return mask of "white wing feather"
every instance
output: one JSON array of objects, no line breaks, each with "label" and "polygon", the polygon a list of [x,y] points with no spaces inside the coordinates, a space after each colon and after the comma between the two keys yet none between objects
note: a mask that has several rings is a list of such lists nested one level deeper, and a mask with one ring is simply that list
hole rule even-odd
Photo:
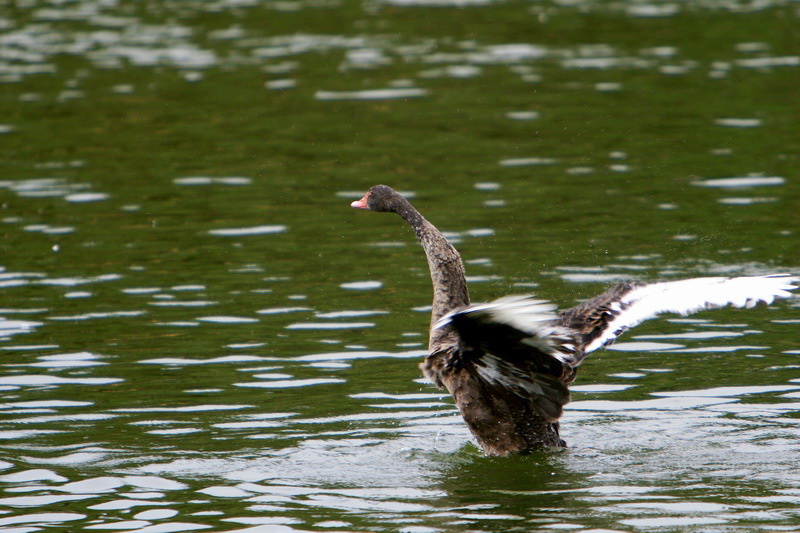
[{"label": "white wing feather", "polygon": [[[751,308],[761,302],[769,304],[776,298],[790,297],[800,278],[786,274],[739,277],[708,277],[656,283],[635,287],[610,304],[609,310],[613,317],[599,336],[583,347],[582,353],[587,354],[612,342],[626,330],[663,313],[676,313],[684,316],[705,309],[721,308],[727,306]],[[558,318],[555,305],[547,301],[535,299],[528,295],[515,295],[503,297],[485,304],[477,304],[448,313],[437,322],[435,327],[440,328],[448,324],[458,315],[472,315],[487,322],[508,325],[528,336],[522,342],[549,354],[564,363],[575,364],[573,360],[576,348],[573,337],[576,332],[558,325]]]},{"label": "white wing feather", "polygon": [[449,313],[436,323],[437,328],[449,323],[454,315],[467,313],[491,317],[492,321],[499,323],[504,323],[526,333],[535,334],[539,323],[551,321],[557,319],[556,306],[544,300],[532,299],[530,295],[512,295],[499,298],[488,303],[475,304],[466,308]]},{"label": "white wing feather", "polygon": [[448,313],[437,322],[435,327],[440,328],[450,323],[456,315],[472,315],[487,322],[507,325],[528,336],[521,342],[550,355],[564,363],[571,363],[575,348],[574,332],[566,328],[556,325],[558,318],[555,304],[543,300],[535,299],[530,295],[513,295],[499,298],[489,303],[477,304]]},{"label": "white wing feather", "polygon": [[728,278],[724,277],[697,278],[670,282],[655,283],[635,288],[622,296],[620,300],[611,305],[611,309],[616,315],[602,334],[585,347],[586,354],[611,342],[622,332],[662,313],[676,313],[684,316],[704,309],[718,308],[727,306],[751,308],[761,302],[769,304],[777,297],[791,297],[790,291],[798,288],[794,285],[800,278],[784,274]]}]

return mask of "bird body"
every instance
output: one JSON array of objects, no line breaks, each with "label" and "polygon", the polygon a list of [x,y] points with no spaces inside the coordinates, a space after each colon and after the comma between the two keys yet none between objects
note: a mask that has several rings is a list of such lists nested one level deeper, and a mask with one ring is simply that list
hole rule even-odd
[{"label": "bird body", "polygon": [[502,455],[533,450],[546,446],[566,446],[559,434],[558,420],[570,398],[568,386],[575,378],[578,367],[588,354],[611,343],[626,330],[663,313],[690,314],[701,310],[729,306],[750,308],[761,302],[769,304],[776,298],[789,297],[799,279],[785,274],[735,277],[708,277],[655,283],[625,282],[612,287],[598,296],[560,313],[553,304],[527,295],[502,297],[490,303],[471,305],[462,261],[457,249],[401,195],[384,184],[370,189],[362,199],[351,203],[352,207],[398,214],[412,227],[427,256],[433,288],[433,300],[428,354],[420,366],[425,376],[436,385],[449,391],[467,425],[486,455]]}]

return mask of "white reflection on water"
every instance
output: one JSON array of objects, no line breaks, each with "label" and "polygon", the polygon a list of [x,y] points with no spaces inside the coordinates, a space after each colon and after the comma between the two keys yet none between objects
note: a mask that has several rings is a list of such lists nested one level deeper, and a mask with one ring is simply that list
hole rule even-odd
[{"label": "white reflection on water", "polygon": [[708,389],[696,390],[689,390],[669,392],[663,392],[651,393],[655,396],[664,397],[722,397],[741,396],[755,394],[761,394],[769,392],[775,392],[792,391],[800,389],[800,386],[784,385],[786,386],[746,386],[724,387],[716,387]]},{"label": "white reflection on water", "polygon": [[94,405],[92,402],[71,401],[59,400],[52,400],[48,401],[32,401],[10,402],[0,404],[0,409],[16,408],[33,409],[40,409],[44,408],[46,411],[50,411],[54,408],[65,407],[73,407]]},{"label": "white reflection on water", "polygon": [[273,308],[269,308],[261,309],[256,311],[257,314],[269,315],[274,314],[284,314],[298,312],[310,312],[314,310],[312,308],[304,307],[275,307]]},{"label": "white reflection on water", "polygon": [[139,363],[146,364],[175,365],[194,365],[217,364],[240,363],[246,363],[268,361],[274,361],[276,358],[245,355],[230,355],[205,359],[195,358],[177,358],[173,357],[149,359],[139,361]]},{"label": "white reflection on water", "polygon": [[57,430],[12,430],[10,431],[0,431],[0,440],[24,440],[32,437],[36,437],[46,435],[52,435],[62,433],[65,431]]},{"label": "white reflection on water", "polygon": [[70,277],[46,278],[36,281],[36,283],[44,285],[51,285],[68,287],[92,283],[101,282],[116,281],[123,277],[119,274],[105,274],[101,275],[84,277]]},{"label": "white reflection on water", "polygon": [[146,314],[146,311],[114,311],[112,312],[92,312],[68,316],[52,316],[48,317],[48,320],[59,321],[76,321],[91,320],[105,318],[136,317]]},{"label": "white reflection on water", "polygon": [[0,188],[8,189],[21,197],[41,198],[54,197],[61,197],[70,202],[82,202],[104,200],[110,196],[105,193],[98,193],[87,191],[90,185],[86,183],[72,183],[65,178],[53,177],[49,178],[37,178],[10,180],[0,180]]},{"label": "white reflection on water", "polygon": [[540,113],[537,111],[513,111],[511,112],[507,112],[506,115],[509,119],[525,121],[538,119],[540,117]]},{"label": "white reflection on water", "polygon": [[383,287],[383,282],[375,280],[369,280],[367,281],[360,281],[348,282],[340,284],[340,288],[348,290],[373,290],[378,289]]},{"label": "white reflection on water", "polygon": [[555,158],[547,157],[528,157],[524,158],[513,158],[500,160],[500,166],[508,167],[533,166],[554,165],[559,161]]},{"label": "white reflection on water", "polygon": [[623,524],[640,528],[684,528],[708,525],[726,524],[729,520],[711,517],[658,517],[656,518],[648,518],[624,519],[619,522]]},{"label": "white reflection on water", "polygon": [[31,332],[36,328],[42,326],[42,322],[19,320],[9,320],[3,317],[0,317],[0,336],[6,337],[18,334],[23,334]]},{"label": "white reflection on water", "polygon": [[0,505],[4,505],[12,507],[35,507],[46,506],[51,504],[72,501],[82,500],[96,497],[93,495],[55,495],[51,496],[35,496],[13,497],[0,498]]},{"label": "white reflection on water", "polygon": [[151,430],[147,431],[148,434],[157,435],[183,435],[202,432],[204,430],[197,428],[176,428],[172,429]]},{"label": "white reflection on water", "polygon": [[669,334],[639,335],[632,336],[633,339],[647,339],[651,340],[656,339],[682,339],[693,340],[719,338],[732,337],[738,337],[744,335],[744,332],[720,331],[700,331],[698,332],[677,333]]},{"label": "white reflection on water", "polygon": [[97,193],[84,192],[80,193],[74,193],[66,195],[64,199],[69,202],[78,203],[92,202],[105,200],[109,198],[109,195],[105,193]]},{"label": "white reflection on water", "polygon": [[240,177],[236,176],[230,177],[216,177],[195,176],[189,177],[177,178],[173,180],[174,183],[180,185],[209,185],[213,184],[232,185],[248,185],[252,183],[252,179],[247,177]]},{"label": "white reflection on water", "polygon": [[620,273],[616,274],[612,273],[568,273],[564,274],[559,274],[562,280],[575,283],[587,283],[594,282],[607,283],[629,281],[635,278],[628,273]]},{"label": "white reflection on water", "polygon": [[750,118],[722,118],[720,119],[715,119],[714,123],[717,125],[730,127],[749,128],[757,127],[762,125],[762,121],[760,119]]},{"label": "white reflection on water", "polygon": [[218,302],[206,300],[182,301],[172,300],[170,301],[163,301],[149,302],[148,304],[153,306],[162,307],[203,307],[216,305]]},{"label": "white reflection on water", "polygon": [[[146,506],[155,506],[172,505],[176,502],[138,499],[120,499],[89,506],[89,509],[106,511],[113,510],[128,510],[135,507]],[[202,526],[197,529],[202,529],[209,526]]]},{"label": "white reflection on water", "polygon": [[697,186],[723,188],[742,188],[762,186],[776,186],[785,184],[785,178],[774,176],[769,177],[759,176],[747,176],[743,177],[717,178],[693,181],[692,184]]},{"label": "white reflection on water", "polygon": [[678,4],[665,3],[661,4],[642,3],[640,4],[626,4],[626,10],[627,14],[633,17],[652,18],[670,17],[679,13],[680,9]]},{"label": "white reflection on water", "polygon": [[764,57],[739,59],[734,62],[738,66],[746,68],[755,68],[784,67],[793,67],[800,66],[800,56],[781,56],[777,57]]},{"label": "white reflection on water", "polygon": [[776,197],[730,197],[728,198],[722,198],[718,199],[718,203],[725,205],[752,205],[764,203],[774,203],[779,199]]},{"label": "white reflection on water", "polygon": [[270,90],[283,90],[292,89],[297,86],[297,81],[293,79],[280,79],[276,80],[272,80],[265,82],[264,87]]},{"label": "white reflection on water", "polygon": [[344,361],[356,359],[396,358],[418,358],[423,357],[427,352],[420,350],[392,352],[365,350],[366,351],[342,352],[337,352],[310,354],[293,357],[292,359],[296,361]]},{"label": "white reflection on water", "polygon": [[233,383],[233,385],[241,387],[264,388],[274,389],[303,387],[327,384],[345,383],[346,380],[339,378],[310,378],[308,379],[301,379],[281,380],[258,382],[253,382]]},{"label": "white reflection on water", "polygon": [[259,320],[255,318],[235,316],[205,316],[203,317],[197,317],[196,320],[200,322],[205,322],[219,324],[244,324],[257,323]]},{"label": "white reflection on water", "polygon": [[83,378],[75,377],[73,378],[50,375],[38,375],[22,375],[0,376],[0,385],[36,386],[51,385],[73,384],[96,385],[101,385],[117,383],[124,380],[120,378]]},{"label": "white reflection on water", "polygon": [[744,345],[724,346],[719,345],[717,346],[708,346],[688,348],[678,348],[671,351],[671,353],[727,353],[739,351],[754,351],[769,350],[769,347],[763,346]]},{"label": "white reflection on water", "polygon": [[562,60],[562,66],[567,69],[596,69],[603,70],[615,68],[647,68],[652,66],[652,61],[635,57],[576,57]]},{"label": "white reflection on water", "polygon": [[355,91],[317,91],[315,94],[315,100],[326,101],[351,100],[391,100],[423,97],[428,94],[428,90],[417,88],[397,88],[395,89],[379,89]]},{"label": "white reflection on water", "polygon": [[359,393],[351,394],[350,397],[355,398],[378,399],[409,400],[422,400],[439,399],[447,397],[447,395],[442,393],[438,394],[434,393],[404,394],[391,394],[380,392],[372,392],[370,393]]},{"label": "white reflection on water", "polygon": [[154,510],[144,511],[136,514],[133,518],[140,520],[155,520],[159,519],[170,518],[178,514],[179,512],[175,510],[169,509],[158,509]]},{"label": "white reflection on water", "polygon": [[634,387],[634,385],[608,384],[593,384],[589,385],[574,385],[569,388],[573,392],[598,393],[623,391]]},{"label": "white reflection on water", "polygon": [[664,351],[669,351],[686,347],[685,345],[669,343],[653,342],[617,342],[605,348],[612,351],[633,352],[649,351],[651,352]]},{"label": "white reflection on water", "polygon": [[283,233],[287,231],[287,226],[283,225],[262,225],[258,226],[241,228],[226,228],[209,230],[209,234],[217,236],[232,237],[261,235]]},{"label": "white reflection on water", "polygon": [[[61,476],[50,470],[44,469],[33,469],[0,476],[0,482],[23,483],[34,481],[40,481],[63,482],[68,481],[68,478]],[[8,468],[12,466],[10,463],[6,463],[2,468]]]},{"label": "white reflection on water", "polygon": [[322,313],[315,313],[317,318],[331,319],[340,318],[351,318],[364,316],[368,316],[388,314],[388,311],[382,310],[343,310],[341,311],[337,311]]},{"label": "white reflection on water", "polygon": [[130,408],[122,408],[112,409],[111,412],[134,413],[174,412],[192,412],[225,411],[237,410],[253,408],[253,405],[233,404],[229,405],[225,404],[201,404],[197,405],[174,407],[152,407]]},{"label": "white reflection on water", "polygon": [[[52,525],[86,518],[86,515],[74,513],[34,513],[30,514],[2,518],[0,518],[0,526],[6,526],[18,524],[34,524],[37,526],[52,526]],[[22,529],[12,530],[7,529],[6,531],[26,531]]]},{"label": "white reflection on water", "polygon": [[430,69],[418,72],[418,76],[423,79],[446,78],[470,78],[478,76],[483,72],[481,68],[473,65],[449,65],[443,68]]},{"label": "white reflection on water", "polygon": [[121,291],[126,294],[151,294],[160,292],[163,290],[159,287],[134,287],[130,288],[125,288]]},{"label": "white reflection on water", "polygon": [[373,328],[376,324],[372,322],[301,322],[298,323],[293,323],[286,326],[286,329],[293,330],[325,330],[348,329],[354,329]]},{"label": "white reflection on water", "polygon": [[56,227],[45,224],[33,224],[22,227],[25,231],[34,232],[39,232],[50,235],[61,235],[74,232],[76,228],[67,226],[60,226]]},{"label": "white reflection on water", "polygon": [[497,0],[379,0],[379,2],[400,7],[458,7],[481,6],[488,5],[495,2]]},{"label": "white reflection on water", "polygon": [[[576,401],[567,405],[566,409],[573,411],[597,411],[613,413],[623,413],[629,416],[634,416],[637,412],[655,410],[659,411],[684,410],[717,405],[738,400],[730,398],[687,396],[670,396],[669,398],[632,401],[592,400]],[[647,413],[642,413],[637,416],[649,417]]]}]

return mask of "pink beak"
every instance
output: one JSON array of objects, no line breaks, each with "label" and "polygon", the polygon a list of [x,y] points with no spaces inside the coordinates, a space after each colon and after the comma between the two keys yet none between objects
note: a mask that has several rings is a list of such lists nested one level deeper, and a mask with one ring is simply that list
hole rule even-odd
[{"label": "pink beak", "polygon": [[368,207],[368,203],[369,191],[368,193],[364,195],[364,197],[359,200],[355,201],[354,201],[350,204],[352,208],[363,209],[369,209]]}]

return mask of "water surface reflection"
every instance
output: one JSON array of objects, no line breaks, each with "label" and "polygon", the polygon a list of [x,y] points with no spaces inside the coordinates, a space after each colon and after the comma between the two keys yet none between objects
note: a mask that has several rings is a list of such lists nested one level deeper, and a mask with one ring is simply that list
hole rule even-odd
[{"label": "water surface reflection", "polygon": [[417,369],[427,336],[430,288],[424,261],[409,231],[382,217],[356,220],[346,203],[380,180],[404,190],[462,251],[476,301],[515,291],[533,292],[567,307],[618,280],[797,271],[795,130],[797,49],[792,43],[797,15],[779,3],[735,1],[674,4],[573,2],[507,3],[479,0],[299,1],[48,2],[32,0],[15,4],[0,20],[3,168],[0,180],[0,345],[3,373],[0,377],[0,530],[17,532],[47,529],[131,531],[346,531],[715,530],[792,529],[798,518],[797,429],[800,389],[796,300],[750,311],[727,311],[647,325],[582,367],[562,428],[571,448],[497,460],[480,456],[449,398],[421,379]]}]

